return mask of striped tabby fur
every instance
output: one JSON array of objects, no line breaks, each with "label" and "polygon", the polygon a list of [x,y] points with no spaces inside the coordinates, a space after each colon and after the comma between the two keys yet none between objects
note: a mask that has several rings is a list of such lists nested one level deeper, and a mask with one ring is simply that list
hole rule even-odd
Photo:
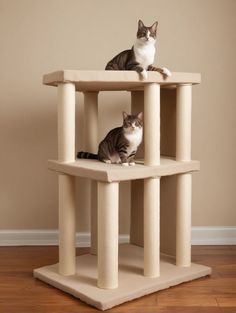
[{"label": "striped tabby fur", "polygon": [[80,151],[79,153],[78,151],[77,158],[86,159],[98,159],[98,155],[96,154],[91,153],[87,152]]},{"label": "striped tabby fur", "polygon": [[123,111],[123,126],[112,129],[100,143],[98,149],[98,154],[94,154],[87,152],[78,152],[77,156],[78,158],[93,159],[97,159],[103,162],[108,163],[115,163],[125,165],[135,165],[134,159],[138,148],[142,140],[143,125],[142,116],[142,112],[136,115],[129,115]]}]

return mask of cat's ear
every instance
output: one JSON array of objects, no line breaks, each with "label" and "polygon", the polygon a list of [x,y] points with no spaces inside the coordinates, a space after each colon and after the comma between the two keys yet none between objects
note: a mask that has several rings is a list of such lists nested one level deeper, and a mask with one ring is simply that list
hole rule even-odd
[{"label": "cat's ear", "polygon": [[157,20],[151,27],[151,32],[152,32],[156,33],[158,24]]},{"label": "cat's ear", "polygon": [[127,119],[128,115],[127,113],[123,111],[123,120]]},{"label": "cat's ear", "polygon": [[143,22],[140,20],[138,22],[138,27],[139,29],[145,27]]},{"label": "cat's ear", "polygon": [[141,120],[143,120],[143,112],[141,112],[137,114],[137,118]]}]

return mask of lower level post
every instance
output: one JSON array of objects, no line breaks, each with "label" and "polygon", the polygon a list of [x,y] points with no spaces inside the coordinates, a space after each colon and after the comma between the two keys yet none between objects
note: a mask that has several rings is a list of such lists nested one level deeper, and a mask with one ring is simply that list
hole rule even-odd
[{"label": "lower level post", "polygon": [[76,254],[75,247],[75,232],[76,234],[75,223],[76,220],[75,215],[75,178],[72,176],[59,174],[59,179],[59,273],[62,275],[71,275],[75,274],[76,269],[75,258]]},{"label": "lower level post", "polygon": [[160,274],[160,178],[149,178],[144,180],[144,276],[151,277],[158,277]]},{"label": "lower level post", "polygon": [[116,182],[108,183],[102,182],[98,182],[98,287],[105,289],[113,289],[118,287],[118,214],[119,188],[119,184]]},{"label": "lower level post", "polygon": [[192,175],[188,173],[186,174],[181,174],[177,176],[177,188],[176,211],[176,266],[186,267],[191,266],[191,209],[192,187]]}]

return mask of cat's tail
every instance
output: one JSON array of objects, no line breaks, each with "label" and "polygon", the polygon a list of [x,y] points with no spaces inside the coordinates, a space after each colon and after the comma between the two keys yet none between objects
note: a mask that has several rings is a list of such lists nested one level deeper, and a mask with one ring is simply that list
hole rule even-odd
[{"label": "cat's tail", "polygon": [[77,154],[77,158],[84,159],[98,159],[98,155],[96,154],[91,153],[82,151],[79,151]]}]

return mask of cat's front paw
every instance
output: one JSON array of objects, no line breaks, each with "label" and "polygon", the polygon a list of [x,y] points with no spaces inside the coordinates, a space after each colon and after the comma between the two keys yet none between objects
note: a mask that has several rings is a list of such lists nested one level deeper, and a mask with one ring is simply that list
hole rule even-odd
[{"label": "cat's front paw", "polygon": [[164,67],[162,69],[163,73],[162,71],[163,75],[164,75],[168,77],[172,76],[172,74],[170,70]]},{"label": "cat's front paw", "polygon": [[120,164],[123,166],[129,166],[129,163],[125,162]]},{"label": "cat's front paw", "polygon": [[130,162],[129,164],[130,166],[134,166],[135,164],[135,162]]},{"label": "cat's front paw", "polygon": [[146,80],[148,77],[147,71],[145,70],[143,70],[140,74],[142,78],[142,79]]},{"label": "cat's front paw", "polygon": [[107,164],[111,164],[112,163],[111,160],[105,160],[103,161]]}]

